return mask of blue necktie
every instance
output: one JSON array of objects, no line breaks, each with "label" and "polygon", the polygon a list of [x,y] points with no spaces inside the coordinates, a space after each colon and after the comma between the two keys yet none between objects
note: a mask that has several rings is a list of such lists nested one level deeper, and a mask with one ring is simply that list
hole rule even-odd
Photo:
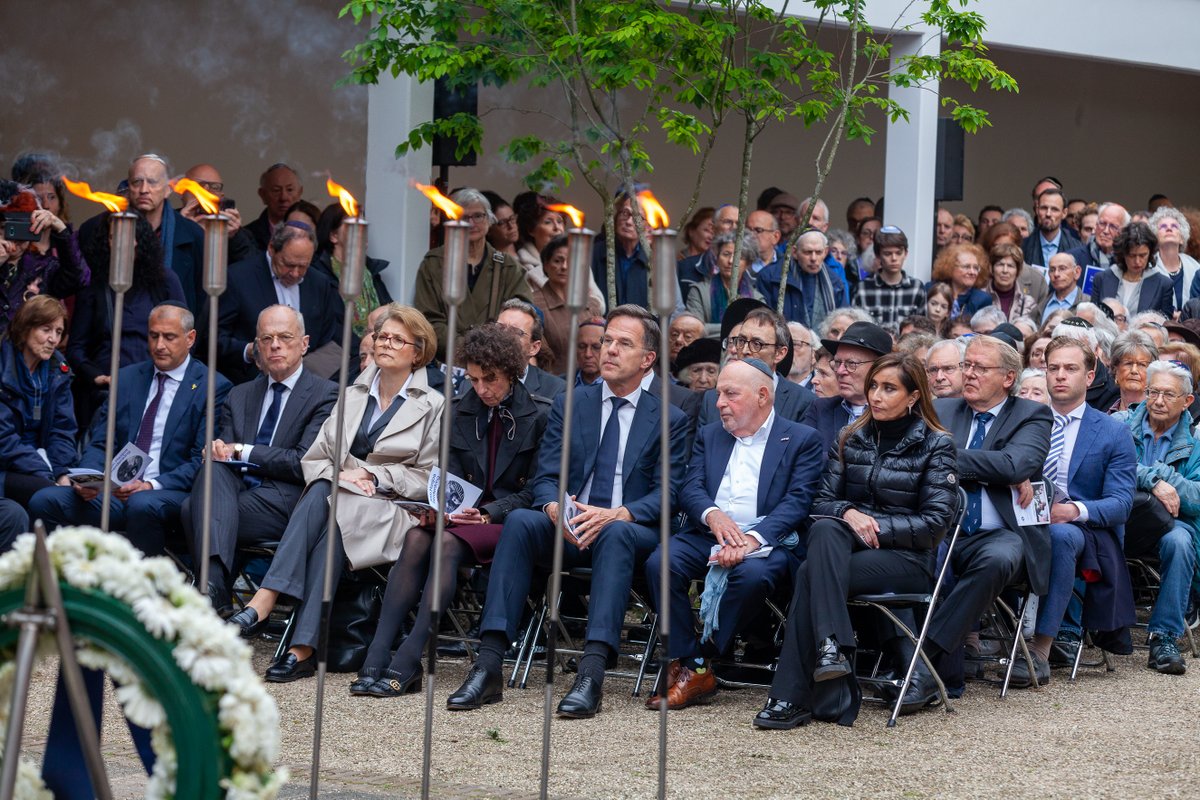
[{"label": "blue necktie", "polygon": [[273,393],[271,403],[254,439],[253,445],[258,446],[270,445],[279,416],[281,408],[283,395],[287,388],[283,383],[275,382],[269,387]]},{"label": "blue necktie", "polygon": [[1048,454],[1044,465],[1043,476],[1046,482],[1056,490],[1054,500],[1067,497],[1066,480],[1060,480],[1059,470],[1060,462],[1065,448],[1065,430],[1070,421],[1069,417],[1054,412],[1054,421]]},{"label": "blue necktie", "polygon": [[612,409],[598,448],[591,489],[589,495],[589,504],[603,508],[611,508],[613,490],[620,438],[619,410],[629,402],[621,397],[611,397]]},{"label": "blue necktie", "polygon": [[[967,510],[963,524],[963,534],[972,534],[978,531],[981,525],[982,501],[982,486],[976,482],[974,489],[968,491],[968,501]],[[968,449],[982,449],[987,432],[986,426],[995,416],[989,412],[981,412],[975,414],[974,418],[976,423],[975,431],[968,445]]]}]

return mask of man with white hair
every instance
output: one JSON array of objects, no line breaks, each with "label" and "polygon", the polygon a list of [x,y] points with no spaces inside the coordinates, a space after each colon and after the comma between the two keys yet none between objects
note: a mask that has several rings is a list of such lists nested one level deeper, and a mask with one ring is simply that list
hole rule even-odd
[{"label": "man with white hair", "polygon": [[962,388],[962,363],[965,357],[966,343],[963,338],[939,341],[930,347],[925,362],[930,389],[936,398],[961,398]]},{"label": "man with white hair", "polygon": [[792,368],[787,376],[788,380],[810,389],[813,376],[815,350],[819,345],[819,341],[808,328],[798,322],[788,322],[787,326],[792,336],[793,358]]},{"label": "man with white hair", "polygon": [[1112,262],[1113,243],[1120,230],[1129,224],[1131,218],[1127,210],[1117,203],[1107,202],[1099,205],[1095,234],[1088,243],[1066,251],[1072,256],[1083,271],[1085,278],[1089,267],[1098,267],[1102,270],[1108,269]]},{"label": "man with white hair", "polygon": [[822,231],[810,230],[802,234],[797,241],[793,262],[789,268],[786,286],[783,285],[783,258],[759,272],[757,287],[770,308],[778,308],[779,294],[784,293],[783,316],[789,321],[798,321],[810,328],[818,327],[827,314],[845,302],[846,292],[844,282],[827,267],[828,239]]},{"label": "man with white hair", "polygon": [[1133,439],[1137,457],[1136,489],[1150,493],[1165,506],[1175,520],[1172,529],[1157,539],[1134,527],[1128,528],[1124,546],[1126,556],[1159,558],[1161,585],[1148,623],[1149,641],[1148,667],[1164,674],[1179,675],[1186,671],[1186,663],[1177,646],[1177,639],[1184,634],[1186,612],[1197,555],[1194,541],[1200,522],[1195,512],[1200,506],[1200,463],[1192,456],[1199,443],[1191,433],[1186,411],[1194,399],[1194,377],[1185,369],[1171,362],[1159,360],[1151,363],[1147,371],[1147,401],[1130,410],[1116,414],[1115,419],[1125,423]]}]

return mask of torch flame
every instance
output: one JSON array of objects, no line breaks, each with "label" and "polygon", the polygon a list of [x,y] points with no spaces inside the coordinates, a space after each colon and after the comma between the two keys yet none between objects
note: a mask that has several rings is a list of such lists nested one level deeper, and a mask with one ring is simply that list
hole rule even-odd
[{"label": "torch flame", "polygon": [[357,202],[351,194],[343,187],[335,182],[329,177],[326,184],[329,195],[334,198],[338,199],[347,216],[353,218],[359,216],[359,207]]},{"label": "torch flame", "polygon": [[578,228],[583,228],[584,215],[582,211],[568,204],[553,204],[547,206],[547,209],[567,214],[572,220],[573,227]]},{"label": "torch flame", "polygon": [[644,215],[650,227],[656,229],[669,227],[669,218],[665,210],[649,190],[643,190],[637,194]]},{"label": "torch flame", "polygon": [[412,186],[421,192],[451,220],[457,220],[461,218],[463,211],[462,207],[443,195],[436,187],[413,181]]},{"label": "torch flame", "polygon": [[82,198],[103,204],[109,211],[115,213],[125,211],[128,206],[127,199],[118,195],[101,192],[94,192],[87,182],[76,182],[69,179],[64,175],[61,180],[71,193]]},{"label": "torch flame", "polygon": [[171,184],[174,191],[181,195],[189,192],[195,197],[206,214],[213,215],[219,213],[219,197],[208,190],[192,179],[184,177],[179,179]]}]

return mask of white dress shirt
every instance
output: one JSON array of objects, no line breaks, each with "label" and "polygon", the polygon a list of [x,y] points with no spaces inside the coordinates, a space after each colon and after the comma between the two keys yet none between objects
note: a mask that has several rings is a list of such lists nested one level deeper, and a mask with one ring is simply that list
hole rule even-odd
[{"label": "white dress shirt", "polygon": [[[710,512],[721,509],[743,530],[759,521],[762,517],[758,512],[758,492],[763,458],[776,413],[772,410],[761,427],[750,436],[734,437],[735,442],[723,475],[714,498],[714,505],[703,512],[702,521],[706,524]],[[749,535],[753,536],[764,545],[766,541],[754,531],[747,531]]]},{"label": "white dress shirt", "polygon": [[300,312],[300,295],[299,290],[302,280],[291,286],[285,286],[279,279],[272,268],[270,255],[269,252],[266,256],[269,271],[271,275],[277,298],[279,304],[286,306]]},{"label": "white dress shirt", "polygon": [[[987,530],[1004,529],[1006,525],[991,501],[985,485],[981,491],[981,521],[980,530]],[[1008,399],[1006,398],[998,404],[987,411],[993,415],[993,419],[985,426],[985,437],[995,423],[998,416]],[[973,416],[971,429],[967,440],[968,444],[973,438],[979,423]],[[972,408],[972,414],[976,413]]]},{"label": "white dress shirt", "polygon": [[[613,481],[611,508],[620,508],[623,504],[623,464],[628,436],[645,381],[623,398],[628,402],[618,410],[619,437],[616,464]],[[617,396],[605,381],[602,385],[600,441],[612,417],[612,404],[609,399]],[[589,476],[582,490],[577,497],[581,503],[589,503],[593,476]]]},{"label": "white dress shirt", "polygon": [[[161,452],[166,422],[174,399],[183,380],[191,359],[190,354],[179,366],[172,370],[164,373],[167,377],[162,386],[162,396],[157,407],[149,453],[152,460],[141,479],[148,482],[157,490],[163,488],[156,479],[161,471]],[[156,369],[150,383],[150,388],[141,416],[144,416],[157,390],[157,375],[161,373]]]},{"label": "white dress shirt", "polygon": [[[302,363],[290,376],[279,382],[268,379],[267,390],[263,400],[254,430],[255,438],[267,415],[274,395],[272,387],[276,382],[281,384],[286,388],[282,393],[279,411],[271,441],[273,443],[274,437],[279,428],[279,421],[282,417],[288,401],[303,370]],[[242,443],[242,460],[251,461],[250,454],[254,445]]]},{"label": "white dress shirt", "polygon": [[[1086,402],[1082,402],[1066,414],[1068,421],[1064,429],[1064,444],[1058,467],[1058,474],[1061,478],[1061,485],[1068,486],[1073,453],[1082,423]],[[1070,499],[1063,500],[1059,497],[1054,497],[1051,502],[1071,502],[1079,509],[1079,516],[1075,522],[1084,523],[1088,521],[1088,512],[1085,504],[1079,501]],[[1053,492],[1055,486],[1047,486],[1048,492]]]},{"label": "white dress shirt", "polygon": [[[368,423],[368,429],[374,426],[376,422],[384,412],[383,404],[380,392],[380,387],[381,371],[377,371],[372,381],[369,391],[369,396],[375,399],[376,403],[372,414]],[[392,398],[393,403],[398,398],[407,396],[407,391],[411,383],[413,376],[412,372],[401,387]]]}]

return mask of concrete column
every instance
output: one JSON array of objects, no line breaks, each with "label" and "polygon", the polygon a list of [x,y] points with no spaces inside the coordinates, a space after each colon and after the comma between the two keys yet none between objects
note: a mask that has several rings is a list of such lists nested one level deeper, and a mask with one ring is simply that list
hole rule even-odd
[{"label": "concrete column", "polygon": [[397,159],[395,152],[396,145],[405,139],[413,127],[432,118],[434,88],[403,75],[396,79],[385,73],[380,76],[378,85],[369,87],[366,174],[366,216],[371,221],[368,249],[370,255],[388,260],[391,264],[383,276],[394,300],[411,304],[416,272],[429,243],[429,200],[410,187],[410,180],[431,183],[431,151],[426,147]]},{"label": "concrete column", "polygon": [[[906,233],[909,243],[909,258],[905,270],[924,281],[930,278],[932,260],[935,248],[933,227],[934,219],[937,125],[939,105],[938,82],[932,81],[919,88],[891,87],[888,95],[909,112],[909,121],[888,122],[886,144],[884,225],[896,225]],[[893,69],[897,60],[907,55],[930,55],[940,52],[940,40],[936,35],[919,34],[915,35],[896,35],[893,46]]]}]

